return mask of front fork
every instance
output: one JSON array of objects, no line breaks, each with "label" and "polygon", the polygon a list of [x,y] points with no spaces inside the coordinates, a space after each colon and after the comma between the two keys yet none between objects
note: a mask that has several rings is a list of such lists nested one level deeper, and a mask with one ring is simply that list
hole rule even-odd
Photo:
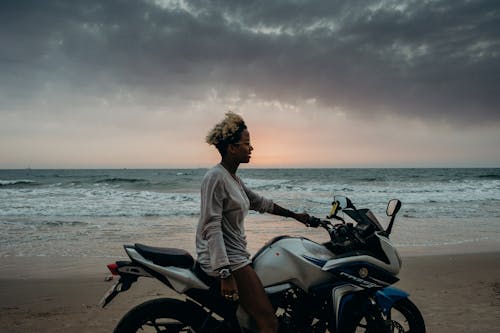
[{"label": "front fork", "polygon": [[376,333],[381,332],[392,333],[392,322],[390,316],[390,310],[385,314],[383,310],[380,305],[376,302],[374,298],[370,297],[369,300],[369,304],[364,317],[366,321],[366,332],[371,333]]}]

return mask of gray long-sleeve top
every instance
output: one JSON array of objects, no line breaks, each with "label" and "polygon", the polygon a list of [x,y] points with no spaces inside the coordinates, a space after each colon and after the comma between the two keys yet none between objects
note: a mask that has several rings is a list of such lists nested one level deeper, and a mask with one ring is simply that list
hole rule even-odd
[{"label": "gray long-sleeve top", "polygon": [[204,271],[211,275],[216,275],[215,271],[225,266],[230,266],[233,271],[251,262],[250,254],[247,250],[247,244],[244,226],[244,219],[249,209],[258,211],[262,213],[273,211],[273,201],[265,198],[248,189],[239,177],[234,178],[220,163],[209,170],[203,179],[201,187],[201,213],[196,234],[196,241],[197,259]]}]

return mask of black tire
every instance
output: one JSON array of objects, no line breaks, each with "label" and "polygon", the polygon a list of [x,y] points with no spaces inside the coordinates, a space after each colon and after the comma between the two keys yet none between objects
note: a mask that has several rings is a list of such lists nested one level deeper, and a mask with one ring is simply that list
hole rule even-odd
[{"label": "black tire", "polygon": [[[405,333],[411,332],[412,333],[425,333],[425,324],[422,315],[416,306],[408,299],[404,298],[396,302],[391,309],[389,316],[385,319],[392,321],[392,326],[389,332],[400,333],[404,332]],[[381,331],[377,327],[373,328],[369,321],[364,317],[362,317],[350,332],[357,333],[366,333],[377,332]]]},{"label": "black tire", "polygon": [[148,301],[137,306],[132,309],[123,317],[115,328],[114,333],[156,332],[200,332],[200,328],[206,323],[208,314],[201,308],[193,303],[188,303],[184,301],[174,299],[162,298]]}]

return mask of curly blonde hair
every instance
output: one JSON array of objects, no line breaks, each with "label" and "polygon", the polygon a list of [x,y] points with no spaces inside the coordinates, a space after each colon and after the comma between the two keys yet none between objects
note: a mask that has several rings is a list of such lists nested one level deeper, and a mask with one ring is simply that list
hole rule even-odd
[{"label": "curly blonde hair", "polygon": [[229,111],[225,114],[225,118],[220,122],[213,127],[210,131],[206,137],[206,142],[211,145],[213,145],[224,155],[228,145],[239,141],[241,137],[241,134],[247,127],[242,117],[234,112]]}]

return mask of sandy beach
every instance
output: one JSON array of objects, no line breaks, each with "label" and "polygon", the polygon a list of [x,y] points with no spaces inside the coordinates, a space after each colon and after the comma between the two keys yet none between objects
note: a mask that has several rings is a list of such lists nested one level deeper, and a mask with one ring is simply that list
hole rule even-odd
[{"label": "sandy beach", "polygon": [[[134,285],[131,290],[118,296],[113,303],[103,310],[97,304],[103,294],[113,283],[105,279],[109,275],[105,268],[105,263],[113,261],[104,259],[95,260],[89,259],[77,261],[73,258],[0,258],[0,263],[5,269],[0,274],[0,327],[2,332],[111,332],[121,317],[132,307],[148,299],[164,296],[177,296],[155,280],[143,279]],[[496,331],[500,325],[500,252],[475,252],[475,253],[419,255],[404,255],[404,265],[400,275],[401,280],[396,286],[409,292],[412,299],[422,311],[429,332],[481,332]]]}]

